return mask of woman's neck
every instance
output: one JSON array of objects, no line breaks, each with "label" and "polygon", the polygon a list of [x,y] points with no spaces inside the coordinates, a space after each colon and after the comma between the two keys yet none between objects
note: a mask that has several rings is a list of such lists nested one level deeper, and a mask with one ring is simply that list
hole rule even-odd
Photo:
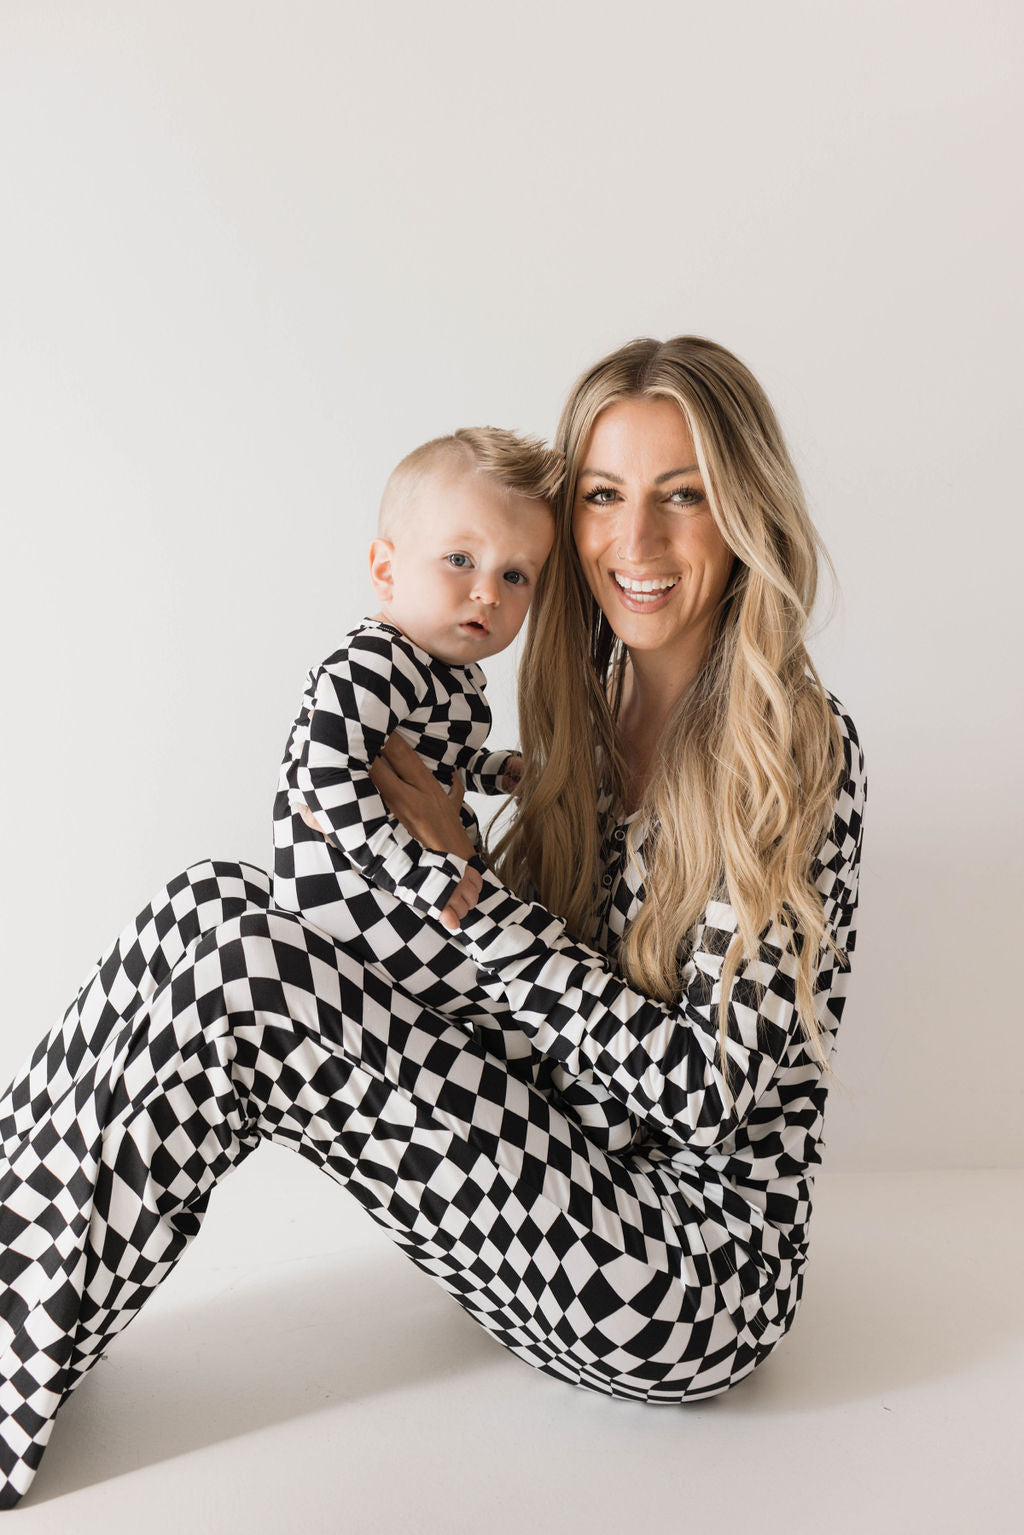
[{"label": "woman's neck", "polygon": [[628,659],[621,700],[616,723],[619,748],[626,772],[626,810],[630,813],[638,807],[654,769],[658,746],[666,726],[680,701],[689,690],[700,669],[699,661],[688,667],[681,667],[675,657],[670,665],[657,653],[631,652]]}]

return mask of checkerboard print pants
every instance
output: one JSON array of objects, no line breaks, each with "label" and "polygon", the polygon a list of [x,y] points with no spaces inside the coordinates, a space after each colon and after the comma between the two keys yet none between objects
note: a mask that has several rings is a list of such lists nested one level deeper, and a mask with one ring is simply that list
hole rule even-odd
[{"label": "checkerboard print pants", "polygon": [[662,1188],[637,1164],[602,1153],[540,1093],[450,1021],[422,1009],[331,939],[270,903],[268,876],[252,866],[208,861],[177,877],[128,927],[0,1103],[0,1508],[13,1506],[28,1488],[45,1448],[57,1408],[175,1264],[196,1233],[215,1184],[266,1138],[294,1148],[348,1188],[407,1254],[513,1353],[560,1378],[612,1395],[667,1404],[720,1392],[758,1363],[757,1343],[744,1331],[735,1255],[688,1239]]}]

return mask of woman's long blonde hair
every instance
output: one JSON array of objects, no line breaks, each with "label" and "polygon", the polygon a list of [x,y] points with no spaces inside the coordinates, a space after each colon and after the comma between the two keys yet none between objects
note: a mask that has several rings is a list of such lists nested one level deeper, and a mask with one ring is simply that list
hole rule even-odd
[{"label": "woman's long blonde hair", "polygon": [[622,938],[616,962],[628,981],[650,997],[675,1001],[694,928],[711,899],[728,899],[737,915],[737,929],[724,960],[718,1020],[722,1063],[725,1071],[728,1004],[739,965],[757,955],[771,925],[794,954],[796,1011],[812,1054],[828,1068],[812,991],[822,942],[839,953],[824,926],[822,900],[811,879],[812,861],[830,824],[843,758],[840,728],[803,642],[817,587],[820,544],[771,405],[749,370],[726,349],[700,337],[681,337],[668,341],[634,340],[583,374],[569,395],[555,439],[567,468],[556,502],[557,536],[532,604],[519,681],[519,715],[525,768],[518,815],[495,849],[496,866],[506,882],[562,916],[574,937],[594,940],[602,897],[598,798],[608,790],[619,805],[625,804],[625,777],[615,735],[626,656],[586,584],[571,535],[578,474],[596,417],[613,402],[641,396],[675,401],[688,423],[714,522],[737,559],[713,622],[706,664],[666,725],[635,829],[655,829],[645,848],[645,904]]}]

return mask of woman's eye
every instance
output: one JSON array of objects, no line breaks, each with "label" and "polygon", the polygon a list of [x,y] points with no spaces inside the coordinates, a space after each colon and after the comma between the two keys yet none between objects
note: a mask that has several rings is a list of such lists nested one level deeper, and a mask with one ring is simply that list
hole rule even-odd
[{"label": "woman's eye", "polygon": [[524,573],[516,570],[505,572],[504,579],[512,585],[518,586],[526,583],[527,579]]},{"label": "woman's eye", "polygon": [[447,562],[456,568],[462,569],[470,567],[472,562],[469,556],[463,553],[454,552],[446,556]]},{"label": "woman's eye", "polygon": [[602,506],[610,504],[617,494],[613,488],[605,486],[598,486],[583,496],[584,501],[592,505]]},{"label": "woman's eye", "polygon": [[692,487],[681,487],[671,493],[669,499],[679,506],[694,507],[698,505],[705,499],[702,492]]}]

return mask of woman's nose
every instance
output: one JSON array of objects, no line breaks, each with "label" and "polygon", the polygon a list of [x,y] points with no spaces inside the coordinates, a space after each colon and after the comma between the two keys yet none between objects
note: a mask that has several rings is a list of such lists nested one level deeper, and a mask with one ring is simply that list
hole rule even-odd
[{"label": "woman's nose", "polygon": [[655,511],[642,501],[623,508],[617,523],[616,532],[616,553],[618,558],[637,563],[659,551],[665,541],[664,533],[659,524]]}]

